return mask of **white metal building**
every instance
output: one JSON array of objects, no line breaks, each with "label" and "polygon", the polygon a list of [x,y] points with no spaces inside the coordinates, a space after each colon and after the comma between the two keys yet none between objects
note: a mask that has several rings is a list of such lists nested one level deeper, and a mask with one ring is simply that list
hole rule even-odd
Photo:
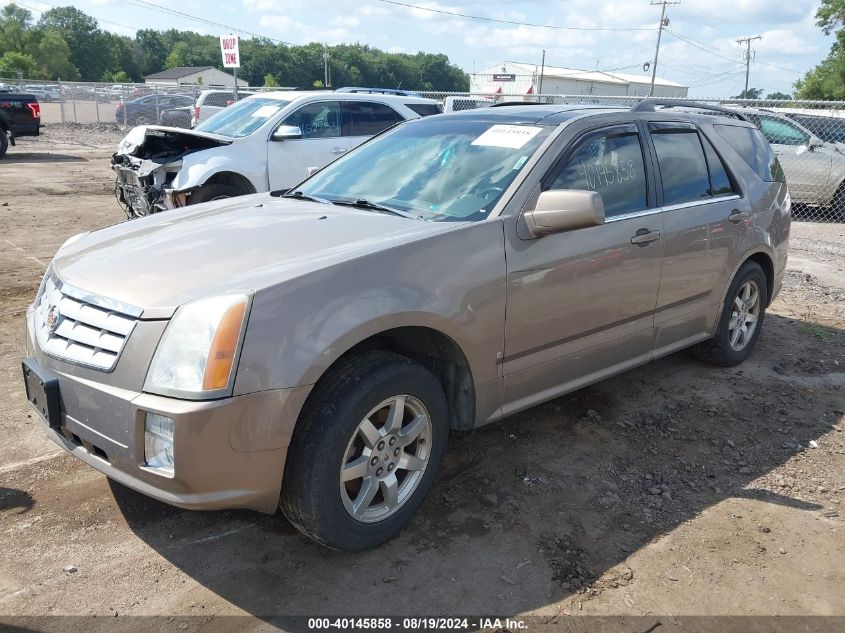
[{"label": "white metal building", "polygon": [[[538,64],[530,64],[506,61],[472,75],[470,81],[470,92],[477,94],[525,96],[539,93],[542,69],[542,94],[614,96],[648,96],[651,76],[612,72],[588,71],[551,66],[546,65],[544,69]],[[655,81],[654,97],[687,97],[688,86],[657,77]]]},{"label": "white metal building", "polygon": [[[234,76],[211,66],[203,66],[201,67],[176,67],[143,77],[146,84],[170,87],[176,87],[182,85],[194,85],[198,84],[210,87],[234,87]],[[238,87],[248,87],[248,82],[238,78]]]}]

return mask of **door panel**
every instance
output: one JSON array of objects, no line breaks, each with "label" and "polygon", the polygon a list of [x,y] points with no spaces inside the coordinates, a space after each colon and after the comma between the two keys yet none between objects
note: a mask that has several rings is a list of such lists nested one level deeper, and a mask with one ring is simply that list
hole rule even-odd
[{"label": "door panel", "polygon": [[288,189],[308,176],[309,169],[320,169],[349,150],[349,140],[342,132],[340,113],[340,103],[336,101],[321,101],[306,104],[286,117],[280,124],[300,127],[303,133],[303,138],[283,141],[268,141],[268,173],[270,190]]},{"label": "door panel", "polygon": [[601,194],[607,217],[605,224],[528,240],[520,238],[516,227],[506,228],[507,286],[508,298],[503,366],[505,392],[503,409],[506,414],[555,396],[650,358],[653,337],[653,324],[662,255],[663,218],[659,209],[648,209],[645,162],[636,126],[628,125],[593,131],[575,144],[547,180],[545,188],[594,190]]}]

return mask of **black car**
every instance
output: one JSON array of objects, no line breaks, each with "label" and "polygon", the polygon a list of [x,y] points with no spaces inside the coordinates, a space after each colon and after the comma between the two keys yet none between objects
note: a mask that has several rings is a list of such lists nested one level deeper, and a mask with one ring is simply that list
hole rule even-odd
[{"label": "black car", "polygon": [[781,113],[800,124],[809,130],[823,141],[833,143],[845,143],[845,119],[837,117],[833,117],[820,115],[796,114],[781,112]]},{"label": "black car", "polygon": [[193,112],[193,106],[183,106],[185,107],[174,108],[162,111],[159,121],[160,125],[181,128],[190,129]]},{"label": "black car", "polygon": [[25,136],[38,136],[40,132],[40,105],[34,95],[21,93],[10,92],[2,89],[4,85],[0,83],[0,159],[4,156],[9,146],[15,144],[15,138]]},{"label": "black car", "polygon": [[174,108],[194,105],[193,97],[185,95],[172,95],[158,93],[144,96],[124,102],[119,103],[116,110],[115,117],[118,123],[126,123],[132,125],[144,125],[158,123],[162,112]]}]

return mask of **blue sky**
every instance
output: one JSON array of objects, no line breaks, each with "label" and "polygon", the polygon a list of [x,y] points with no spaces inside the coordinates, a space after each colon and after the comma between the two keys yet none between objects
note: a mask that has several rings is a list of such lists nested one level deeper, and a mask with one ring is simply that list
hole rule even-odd
[{"label": "blue sky", "polygon": [[[570,31],[480,21],[402,7],[377,0],[228,0],[210,2],[198,0],[145,0],[152,3],[291,43],[318,41],[328,43],[359,42],[396,52],[442,52],[469,73],[505,60],[539,64],[542,49],[546,49],[546,64],[583,69],[619,69],[634,73],[653,57],[660,6],[651,6],[649,0],[610,1],[606,0],[401,0],[408,3],[442,10],[505,20],[571,27],[644,30]],[[688,85],[692,96],[730,96],[740,92],[744,84],[744,65],[738,37],[763,35],[752,44],[757,56],[751,67],[751,86],[764,88],[765,92],[791,92],[793,82],[825,57],[834,38],[825,36],[813,22],[819,0],[684,0],[682,4],[667,7],[671,33],[664,32],[658,69],[659,76]],[[132,0],[77,0],[73,5],[100,20],[102,28],[129,35],[137,28],[180,28],[220,36],[224,29],[134,4]],[[20,4],[37,11],[64,4],[61,0],[20,0]]]}]

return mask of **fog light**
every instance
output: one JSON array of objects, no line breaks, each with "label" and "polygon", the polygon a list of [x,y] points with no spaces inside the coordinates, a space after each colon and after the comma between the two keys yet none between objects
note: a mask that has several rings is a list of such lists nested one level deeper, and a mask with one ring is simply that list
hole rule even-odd
[{"label": "fog light", "polygon": [[170,418],[153,413],[147,411],[145,419],[145,431],[144,435],[145,449],[145,462],[148,467],[163,471],[172,474],[174,462],[173,451],[173,437],[174,421]]}]

